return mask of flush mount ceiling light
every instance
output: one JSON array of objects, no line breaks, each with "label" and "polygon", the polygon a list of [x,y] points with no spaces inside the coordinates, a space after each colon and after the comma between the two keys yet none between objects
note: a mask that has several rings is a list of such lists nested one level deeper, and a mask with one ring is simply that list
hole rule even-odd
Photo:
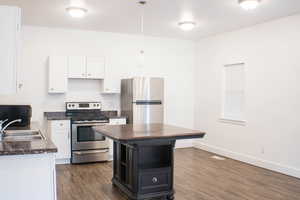
[{"label": "flush mount ceiling light", "polygon": [[81,18],[85,16],[88,10],[84,8],[78,7],[68,7],[67,9],[66,7],[66,11],[70,14],[71,17],[76,18]]},{"label": "flush mount ceiling light", "polygon": [[196,24],[195,22],[191,21],[181,21],[183,22],[179,22],[178,25],[181,29],[185,31],[189,31],[195,28]]},{"label": "flush mount ceiling light", "polygon": [[258,6],[261,1],[262,0],[240,0],[238,1],[241,7],[246,10],[252,10],[258,7]]}]

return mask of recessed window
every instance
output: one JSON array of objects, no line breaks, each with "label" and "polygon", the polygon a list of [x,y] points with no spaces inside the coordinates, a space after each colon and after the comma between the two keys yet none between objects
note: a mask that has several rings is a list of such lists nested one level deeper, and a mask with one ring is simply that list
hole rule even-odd
[{"label": "recessed window", "polygon": [[237,64],[233,64],[225,65],[223,68],[223,100],[222,105],[223,103],[222,115],[221,119],[223,120],[227,120],[229,122],[238,123],[242,123],[242,125],[245,121],[245,64],[243,63],[235,63]]}]

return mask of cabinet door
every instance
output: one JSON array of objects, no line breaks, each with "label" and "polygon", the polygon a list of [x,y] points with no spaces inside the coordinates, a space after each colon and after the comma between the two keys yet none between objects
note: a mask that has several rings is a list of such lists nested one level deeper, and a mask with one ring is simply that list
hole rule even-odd
[{"label": "cabinet door", "polygon": [[66,121],[63,120],[59,121],[51,121],[51,137],[55,145],[57,146],[58,150],[56,157],[56,159],[69,159],[71,156],[71,147],[70,128],[70,121]]},{"label": "cabinet door", "polygon": [[0,94],[11,94],[17,92],[17,68],[19,55],[20,33],[21,11],[19,8],[6,6],[0,6],[0,85],[3,87],[0,87]]},{"label": "cabinet door", "polygon": [[68,132],[60,131],[54,131],[53,136],[52,134],[52,139],[54,143],[57,147],[58,149],[58,151],[56,155],[56,159],[69,159],[71,156],[70,149],[71,151],[70,138],[69,134]]},{"label": "cabinet door", "polygon": [[50,57],[49,58],[49,74],[48,82],[49,80],[48,88],[48,92],[51,93],[64,93],[67,91],[67,87],[68,79],[67,81],[68,67],[68,61],[67,57],[57,56],[52,56]]},{"label": "cabinet door", "polygon": [[69,56],[68,71],[69,73],[68,77],[71,78],[86,78],[86,57],[84,56]]},{"label": "cabinet door", "polygon": [[107,62],[105,68],[105,78],[103,84],[103,89],[102,93],[120,93],[121,79],[121,75],[122,73],[120,67],[121,66],[110,59],[110,62]]},{"label": "cabinet door", "polygon": [[120,92],[120,85],[121,83],[120,78],[113,78],[113,76],[106,75],[104,80],[103,91],[102,93],[113,94],[121,93]]},{"label": "cabinet door", "polygon": [[87,78],[92,79],[104,79],[105,75],[105,59],[102,57],[87,57]]}]

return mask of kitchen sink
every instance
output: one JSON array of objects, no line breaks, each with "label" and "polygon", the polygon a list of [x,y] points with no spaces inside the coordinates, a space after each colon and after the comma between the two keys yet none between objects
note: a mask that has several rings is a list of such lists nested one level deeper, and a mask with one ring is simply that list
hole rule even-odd
[{"label": "kitchen sink", "polygon": [[41,131],[31,130],[25,130],[27,131],[22,130],[18,130],[14,131],[10,130],[5,132],[5,136],[3,138],[4,141],[26,141],[39,140],[43,140],[45,139],[41,133],[39,132]]}]

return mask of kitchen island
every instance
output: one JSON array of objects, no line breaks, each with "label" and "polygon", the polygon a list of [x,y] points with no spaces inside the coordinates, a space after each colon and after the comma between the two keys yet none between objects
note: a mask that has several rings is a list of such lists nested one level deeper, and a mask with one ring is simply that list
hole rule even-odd
[{"label": "kitchen island", "polygon": [[173,179],[174,175],[174,149],[176,140],[183,139],[203,138],[205,134],[204,132],[198,131],[162,124],[151,124],[135,125],[130,124],[126,125],[100,126],[95,126],[94,130],[114,140],[114,147],[113,176],[112,183],[128,196],[132,200],[139,200],[159,197],[169,200],[174,199]]}]

